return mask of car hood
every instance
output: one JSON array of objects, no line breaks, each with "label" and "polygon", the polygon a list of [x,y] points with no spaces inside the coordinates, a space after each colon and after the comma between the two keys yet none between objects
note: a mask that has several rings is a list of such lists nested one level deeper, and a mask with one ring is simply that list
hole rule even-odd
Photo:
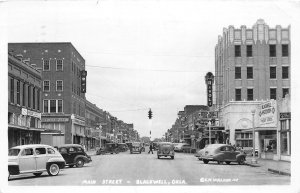
[{"label": "car hood", "polygon": [[17,161],[18,157],[19,156],[8,156],[8,162],[13,162]]}]

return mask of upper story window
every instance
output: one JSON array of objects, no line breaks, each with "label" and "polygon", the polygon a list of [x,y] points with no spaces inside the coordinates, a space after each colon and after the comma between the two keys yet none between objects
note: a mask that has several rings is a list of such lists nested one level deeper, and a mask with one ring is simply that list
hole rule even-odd
[{"label": "upper story window", "polygon": [[21,81],[17,80],[17,88],[16,92],[17,96],[17,104],[21,105],[19,104],[22,104],[20,102],[21,98],[20,87],[20,82]]},{"label": "upper story window", "polygon": [[10,102],[13,103],[14,103],[14,79],[12,79],[14,78],[10,79]]},{"label": "upper story window", "polygon": [[276,79],[276,67],[272,66],[271,68],[270,66],[270,79]]},{"label": "upper story window", "polygon": [[43,60],[43,71],[50,71],[50,64],[49,60]]},{"label": "upper story window", "polygon": [[63,91],[63,81],[61,80],[57,80],[56,83],[56,91]]},{"label": "upper story window", "polygon": [[56,63],[56,71],[63,71],[63,60],[57,60]]},{"label": "upper story window", "polygon": [[276,93],[276,88],[270,88],[270,99],[272,99],[276,100],[277,92]]},{"label": "upper story window", "polygon": [[270,57],[276,57],[276,45],[269,45],[269,53]]},{"label": "upper story window", "polygon": [[235,67],[235,79],[241,79],[241,67]]},{"label": "upper story window", "polygon": [[247,79],[253,79],[253,67],[247,67]]},{"label": "upper story window", "polygon": [[235,45],[235,57],[241,57],[241,46],[239,45]]},{"label": "upper story window", "polygon": [[247,57],[252,57],[253,56],[252,51],[252,45],[247,45],[246,49],[247,53]]},{"label": "upper story window", "polygon": [[249,101],[253,101],[253,89],[247,89],[247,100]]},{"label": "upper story window", "polygon": [[288,70],[289,72],[289,67],[287,66],[283,66],[282,69],[282,79],[288,79],[289,77],[289,73]]},{"label": "upper story window", "polygon": [[282,47],[282,57],[288,57],[289,55],[289,51],[288,44],[283,44]]},{"label": "upper story window", "polygon": [[50,81],[48,80],[44,80],[43,83],[43,90],[47,92],[50,91]]},{"label": "upper story window", "polygon": [[282,91],[283,96],[281,97],[284,98],[285,96],[285,95],[289,94],[289,88],[283,88]]},{"label": "upper story window", "polygon": [[235,100],[237,101],[241,101],[241,89],[235,89]]}]

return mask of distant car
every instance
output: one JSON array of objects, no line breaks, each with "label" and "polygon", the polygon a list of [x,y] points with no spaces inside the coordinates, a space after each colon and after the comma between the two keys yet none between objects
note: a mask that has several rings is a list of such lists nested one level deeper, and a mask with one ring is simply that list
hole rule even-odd
[{"label": "distant car", "polygon": [[124,152],[128,150],[128,147],[126,143],[118,143],[117,146],[118,146],[118,150],[121,152]]},{"label": "distant car", "polygon": [[130,151],[131,155],[133,153],[140,153],[141,154],[143,148],[141,143],[139,142],[133,142],[131,146]]},{"label": "distant car", "polygon": [[238,151],[236,151],[234,147],[230,145],[224,144],[211,144],[207,146],[203,149],[204,150],[199,152],[200,155],[199,155],[198,159],[201,160],[206,164],[210,161],[215,161],[219,164],[223,163],[224,161],[226,164],[230,164],[232,162],[236,162],[239,164],[244,164],[246,159],[246,154],[242,152]]},{"label": "distant car", "polygon": [[159,160],[162,156],[166,157],[170,156],[171,159],[174,159],[175,154],[174,151],[174,145],[172,143],[166,142],[162,142],[158,144],[157,157]]},{"label": "distant car", "polygon": [[188,147],[190,147],[190,145],[186,143],[179,143],[174,147],[174,151],[177,152],[183,152],[184,149]]},{"label": "distant car", "polygon": [[106,143],[104,147],[100,148],[96,151],[96,155],[107,154],[105,153],[115,154],[113,153],[118,154],[120,152],[119,147],[117,143]]},{"label": "distant car", "polygon": [[85,163],[90,163],[92,160],[90,156],[86,154],[86,153],[81,145],[77,144],[65,144],[63,145],[58,147],[58,149],[61,154],[65,160],[66,164],[70,167],[72,167],[75,165],[79,168],[84,166]]},{"label": "distant car", "polygon": [[48,145],[38,144],[32,144],[30,145],[24,145],[13,147],[9,149],[8,158],[8,180],[10,177],[10,175],[17,175],[25,173],[32,173],[36,176],[41,176],[42,173],[46,171],[50,176],[54,176],[58,175],[60,171],[65,165],[65,161],[61,154],[53,147]]}]

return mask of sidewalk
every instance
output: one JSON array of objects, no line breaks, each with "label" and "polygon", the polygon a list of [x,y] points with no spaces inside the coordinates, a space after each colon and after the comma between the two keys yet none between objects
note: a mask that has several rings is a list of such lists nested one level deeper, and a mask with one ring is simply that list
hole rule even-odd
[{"label": "sidewalk", "polygon": [[251,161],[252,157],[247,157],[246,160],[246,165],[248,165],[252,167],[259,167],[267,171],[275,173],[282,175],[292,176],[291,175],[291,163],[287,161],[281,161],[269,160],[265,159],[257,158],[257,164],[252,164]]},{"label": "sidewalk", "polygon": [[86,151],[87,155],[91,156],[95,156],[96,154],[96,149],[88,149],[90,150]]}]

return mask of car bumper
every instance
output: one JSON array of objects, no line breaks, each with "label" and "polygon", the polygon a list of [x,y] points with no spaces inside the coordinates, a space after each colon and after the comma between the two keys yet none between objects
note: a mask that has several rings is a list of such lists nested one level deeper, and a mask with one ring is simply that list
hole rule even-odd
[{"label": "car bumper", "polygon": [[199,156],[198,159],[201,160],[206,160],[213,161],[216,160],[212,157],[209,157]]}]

